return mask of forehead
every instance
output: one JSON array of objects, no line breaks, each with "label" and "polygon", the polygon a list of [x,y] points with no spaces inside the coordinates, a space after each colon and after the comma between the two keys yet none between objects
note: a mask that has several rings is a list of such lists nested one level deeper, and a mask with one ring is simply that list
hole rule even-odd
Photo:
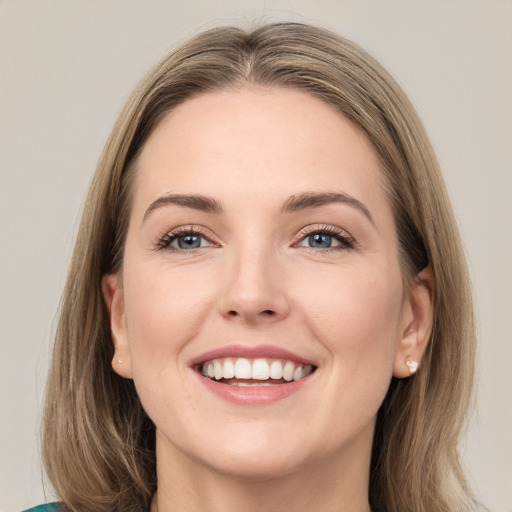
[{"label": "forehead", "polygon": [[300,91],[289,89],[243,88],[239,90],[224,90],[204,94],[184,102],[165,117],[156,128],[146,143],[136,165],[135,202],[149,203],[164,193],[195,193],[213,196],[224,202],[237,201],[242,204],[252,204],[258,196],[268,203],[274,199],[279,202],[294,194],[310,191],[337,191],[349,194],[364,202],[377,203],[387,202],[381,182],[382,176],[376,152],[363,133],[331,106],[319,99]]}]

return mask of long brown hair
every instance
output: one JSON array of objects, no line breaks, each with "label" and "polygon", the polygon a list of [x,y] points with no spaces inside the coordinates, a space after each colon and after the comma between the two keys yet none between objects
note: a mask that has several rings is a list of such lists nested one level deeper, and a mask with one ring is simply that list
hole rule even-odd
[{"label": "long brown hair", "polygon": [[433,333],[419,372],[411,379],[393,380],[377,419],[371,467],[370,500],[373,510],[431,512],[470,510],[474,503],[459,462],[457,445],[470,403],[474,368],[475,334],[471,288],[459,234],[436,158],[417,114],[398,85],[376,61],[355,44],[323,29],[295,23],[276,23],[248,32],[235,28],[217,28],[198,35],[174,51],[149,73],[129,99],[106,145],[88,195],[63,298],[47,392],[44,417],[43,456],[50,479],[67,509],[75,511],[137,511],[148,509],[156,486],[155,451],[155,428],[143,410],[132,382],[116,375],[109,366],[113,355],[108,316],[101,293],[101,276],[121,270],[129,213],[134,160],[159,121],[179,104],[196,95],[213,90],[236,88],[249,84],[299,89],[323,100],[361,129],[372,143],[380,159],[385,184],[395,215],[403,277],[406,286],[425,265],[430,265],[435,281]]}]

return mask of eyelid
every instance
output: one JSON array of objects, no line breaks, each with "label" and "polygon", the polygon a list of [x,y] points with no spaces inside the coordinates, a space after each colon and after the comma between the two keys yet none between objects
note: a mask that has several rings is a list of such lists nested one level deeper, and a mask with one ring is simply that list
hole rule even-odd
[{"label": "eyelid", "polygon": [[[202,226],[189,224],[170,229],[165,230],[163,234],[157,237],[154,246],[157,251],[165,250],[178,252],[182,252],[185,250],[171,247],[170,244],[180,236],[188,234],[199,235],[208,241],[213,247],[220,247],[220,243],[216,241],[214,236],[211,231]],[[333,236],[339,240],[345,246],[322,249],[314,248],[309,248],[314,251],[328,252],[330,250],[355,248],[356,244],[356,239],[345,230],[337,226],[322,224],[316,224],[304,227],[298,232],[292,245],[295,247],[308,236],[317,233],[323,233]],[[185,252],[190,253],[197,252],[200,248],[188,249]]]},{"label": "eyelid", "polygon": [[208,241],[213,246],[218,247],[220,244],[215,241],[211,232],[202,226],[198,225],[185,225],[164,231],[162,235],[158,236],[154,246],[157,251],[166,250],[173,252],[182,252],[193,253],[200,249],[199,248],[186,250],[170,247],[170,244],[180,236],[190,234],[199,235]]},{"label": "eyelid", "polygon": [[[317,233],[324,233],[335,237],[345,245],[344,249],[356,247],[357,243],[354,237],[344,229],[336,226],[323,224],[317,224],[304,227],[297,233],[296,240],[293,245],[295,246],[308,236]],[[324,252],[337,249],[334,247],[331,249],[325,249],[309,248],[315,251],[320,251]]]}]

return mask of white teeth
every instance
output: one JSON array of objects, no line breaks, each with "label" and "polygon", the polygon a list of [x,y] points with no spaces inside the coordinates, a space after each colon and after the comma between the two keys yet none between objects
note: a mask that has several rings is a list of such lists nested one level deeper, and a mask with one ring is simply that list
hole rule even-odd
[{"label": "white teeth", "polygon": [[217,360],[215,360],[214,363],[214,376],[216,380],[220,380],[223,376],[223,365]]},{"label": "white teeth", "polygon": [[289,382],[293,380],[293,376],[295,368],[295,364],[293,362],[289,361],[287,361],[283,369],[283,379]]},{"label": "white teeth", "polygon": [[223,366],[223,378],[228,379],[232,379],[235,375],[235,367],[232,361],[228,359],[226,359]]},{"label": "white teeth", "polygon": [[251,364],[249,360],[242,358],[238,358],[235,364],[235,377],[238,379],[252,379],[252,371]]},{"label": "white teeth", "polygon": [[[251,360],[244,358],[222,358],[209,361],[203,364],[198,370],[202,375],[211,379],[220,380],[230,380],[234,378],[247,380],[251,379],[259,381],[258,383],[248,383],[250,386],[257,385],[264,385],[268,379],[277,380],[283,379],[287,382],[297,381],[309,375],[313,370],[313,365],[301,365],[292,361],[266,359],[262,358]],[[245,385],[246,383],[229,382],[233,385]],[[274,385],[277,383],[268,383],[268,385]]]},{"label": "white teeth", "polygon": [[282,378],[283,376],[283,370],[282,365],[280,361],[273,361],[270,366],[270,377],[271,379],[275,379],[277,380]]},{"label": "white teeth", "polygon": [[265,359],[258,359],[253,362],[252,368],[252,379],[263,380],[267,380],[270,375],[270,371],[269,366]]},{"label": "white teeth", "polygon": [[303,373],[302,369],[303,370],[302,366],[298,366],[294,371],[293,376],[293,380],[296,381],[302,378]]}]

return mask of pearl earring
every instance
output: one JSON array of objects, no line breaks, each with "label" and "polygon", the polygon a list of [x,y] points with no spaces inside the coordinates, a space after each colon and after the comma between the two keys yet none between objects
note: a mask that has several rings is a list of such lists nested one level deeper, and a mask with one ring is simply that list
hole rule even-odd
[{"label": "pearl earring", "polygon": [[417,370],[419,366],[419,363],[416,361],[411,360],[407,360],[406,363],[406,365],[409,369],[411,375],[415,373]]}]

